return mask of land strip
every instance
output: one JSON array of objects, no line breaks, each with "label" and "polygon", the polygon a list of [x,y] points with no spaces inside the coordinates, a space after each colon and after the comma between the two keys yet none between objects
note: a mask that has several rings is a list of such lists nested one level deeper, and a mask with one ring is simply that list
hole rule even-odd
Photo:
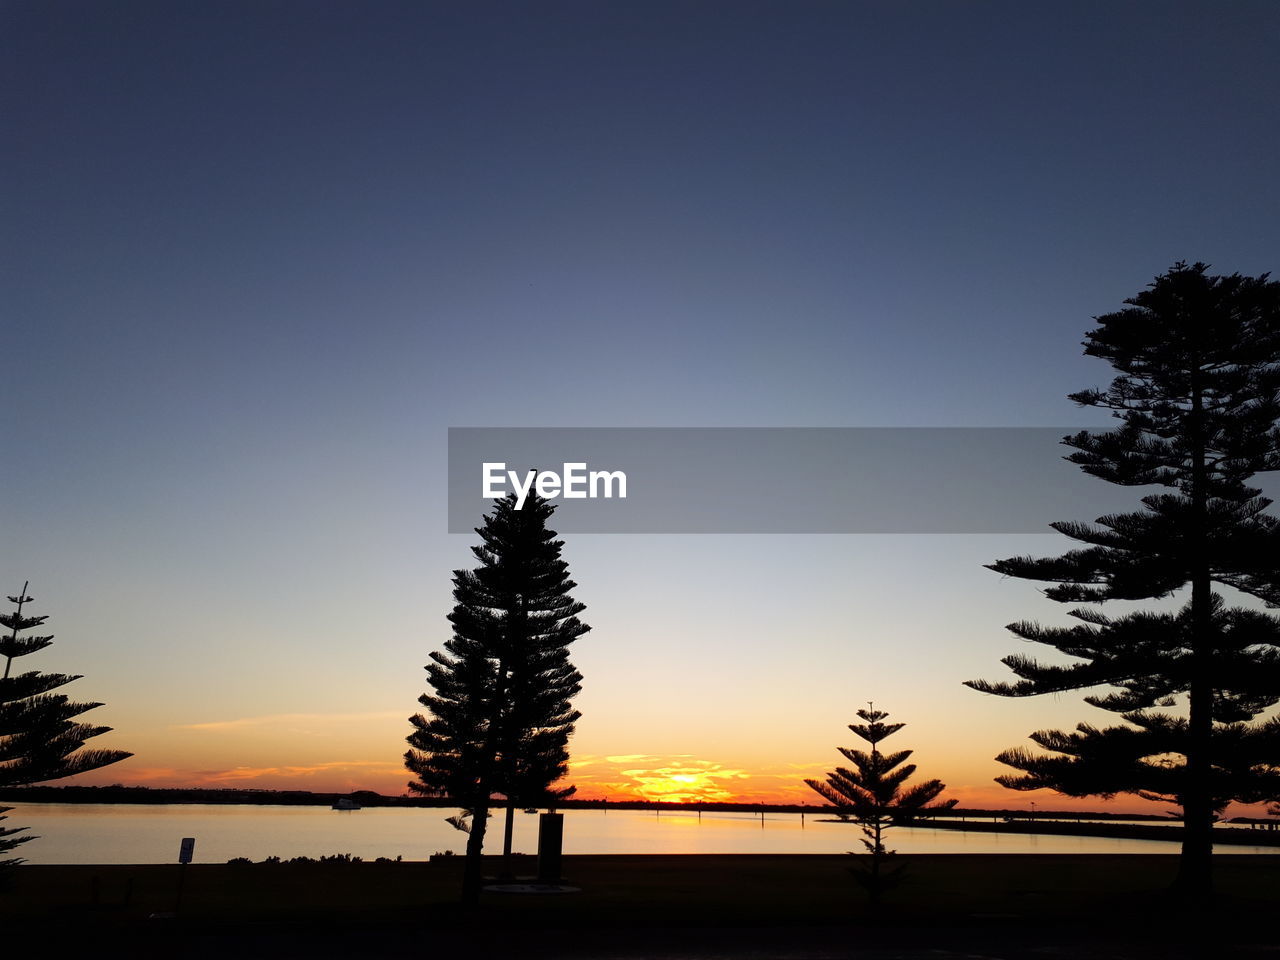
[{"label": "land strip", "polygon": [[[995,957],[1096,955],[1116,958],[1273,956],[1280,943],[1273,920],[1280,908],[1280,855],[1238,855],[1217,858],[1218,900],[1193,912],[1166,894],[1178,859],[1169,855],[903,855],[908,878],[875,910],[849,874],[847,856],[569,856],[564,861],[564,880],[580,888],[580,893],[524,896],[486,893],[477,911],[459,907],[460,857],[431,862],[202,865],[21,866],[0,901],[0,915],[8,931],[81,930],[98,956],[159,955],[172,946],[179,956],[387,956],[415,948],[437,956],[620,957],[762,957],[907,956],[916,949]],[[532,858],[519,858],[518,873],[534,873]],[[379,945],[373,953],[354,948],[358,943]]]}]

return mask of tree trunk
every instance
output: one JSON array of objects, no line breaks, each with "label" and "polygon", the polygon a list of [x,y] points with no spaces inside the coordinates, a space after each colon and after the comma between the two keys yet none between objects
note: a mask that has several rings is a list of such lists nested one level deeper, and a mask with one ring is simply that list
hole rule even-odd
[{"label": "tree trunk", "polygon": [[1192,487],[1194,562],[1197,568],[1192,573],[1191,617],[1192,627],[1191,647],[1193,675],[1189,688],[1188,738],[1186,748],[1186,779],[1183,794],[1184,834],[1175,888],[1186,900],[1205,900],[1212,894],[1212,838],[1213,806],[1211,751],[1213,726],[1213,689],[1211,680],[1213,664],[1212,605],[1211,574],[1207,559],[1207,525],[1208,485],[1202,392],[1193,380],[1191,420]]},{"label": "tree trunk", "polygon": [[879,904],[881,896],[881,888],[880,869],[883,856],[882,831],[882,825],[879,812],[877,812],[874,827],[874,849],[872,855],[869,889],[869,901],[873,907]]},{"label": "tree trunk", "polygon": [[467,905],[473,905],[478,902],[482,881],[482,851],[491,801],[492,781],[499,746],[498,735],[502,707],[508,688],[508,669],[505,660],[501,660],[497,668],[498,685],[492,701],[483,759],[480,764],[482,772],[476,787],[476,801],[473,807],[472,829],[469,835],[463,881],[462,902]]},{"label": "tree trunk", "polygon": [[1194,674],[1189,690],[1189,712],[1186,763],[1186,784],[1183,797],[1184,831],[1176,888],[1186,899],[1201,900],[1212,894],[1212,836],[1213,810],[1211,752],[1212,732],[1212,688],[1209,678],[1211,667],[1210,585],[1208,576],[1201,576],[1193,582],[1192,602],[1193,642],[1192,654]]},{"label": "tree trunk", "polygon": [[503,851],[503,864],[501,874],[503,878],[514,878],[514,873],[512,866],[512,840],[515,804],[513,800],[508,798],[506,809]]},{"label": "tree trunk", "polygon": [[473,808],[472,823],[467,844],[462,893],[462,903],[466,905],[477,904],[482,884],[482,852],[489,811],[487,803],[482,806],[478,805]]}]

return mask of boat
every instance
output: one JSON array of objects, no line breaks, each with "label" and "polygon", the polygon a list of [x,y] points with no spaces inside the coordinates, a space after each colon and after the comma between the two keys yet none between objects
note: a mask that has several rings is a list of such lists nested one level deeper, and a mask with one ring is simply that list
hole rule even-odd
[{"label": "boat", "polygon": [[350,798],[343,797],[336,800],[332,805],[331,809],[338,810],[360,810],[361,806]]}]

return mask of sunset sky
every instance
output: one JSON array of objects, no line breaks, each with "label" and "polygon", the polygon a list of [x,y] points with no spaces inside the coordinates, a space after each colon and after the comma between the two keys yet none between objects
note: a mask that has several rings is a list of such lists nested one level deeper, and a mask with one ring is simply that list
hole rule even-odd
[{"label": "sunset sky", "polygon": [[[67,692],[106,704],[91,716],[115,730],[94,742],[136,754],[79,782],[404,792],[402,756],[429,652],[447,640],[452,569],[470,565],[474,536],[446,533],[447,428],[467,426],[1044,426],[1105,424],[1065,395],[1110,381],[1110,367],[1080,355],[1086,329],[1178,260],[1209,262],[1215,273],[1280,271],[1279,9],[1272,3],[594,3],[74,2],[17,0],[0,9],[4,192],[3,595],[29,587],[56,643],[21,667],[84,674]],[[1045,521],[1044,535],[573,535],[563,550],[592,630],[572,650],[584,680],[571,776],[582,796],[819,801],[801,780],[834,767],[856,709],[872,701],[909,725],[893,740],[965,805],[1099,807],[998,788],[994,755],[1041,728],[1115,720],[1074,696],[1014,701],[976,694],[961,681],[1004,676],[999,658],[1020,648],[1004,623],[1064,616],[1028,582],[1000,579],[982,564],[1066,547]],[[945,461],[929,477],[937,498],[953,496]]]}]

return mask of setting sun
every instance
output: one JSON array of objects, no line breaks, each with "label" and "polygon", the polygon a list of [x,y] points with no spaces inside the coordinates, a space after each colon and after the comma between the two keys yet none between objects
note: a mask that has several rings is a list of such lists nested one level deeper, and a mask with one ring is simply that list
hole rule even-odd
[{"label": "setting sun", "polygon": [[685,756],[631,755],[598,756],[585,755],[572,760],[570,779],[579,787],[578,796],[584,797],[678,803],[723,802],[742,797],[742,783],[753,776],[743,769],[727,767],[719,763]]},{"label": "setting sun", "polygon": [[705,801],[723,801],[731,798],[731,793],[713,780],[711,776],[703,772],[678,772],[650,771],[645,774],[637,771],[632,774],[642,774],[636,777],[642,784],[636,792],[645,800],[683,803]]}]

